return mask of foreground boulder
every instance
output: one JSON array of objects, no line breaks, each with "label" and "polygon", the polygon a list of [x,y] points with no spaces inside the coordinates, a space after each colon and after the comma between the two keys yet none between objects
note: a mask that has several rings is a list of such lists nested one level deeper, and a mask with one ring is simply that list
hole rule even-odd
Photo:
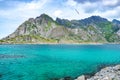
[{"label": "foreground boulder", "polygon": [[85,80],[85,76],[83,75],[81,76],[80,76],[76,79],[74,80]]},{"label": "foreground boulder", "polygon": [[111,67],[107,67],[102,69],[93,76],[89,78],[85,79],[85,76],[81,76],[74,80],[120,80],[120,65],[116,65],[118,66]]}]

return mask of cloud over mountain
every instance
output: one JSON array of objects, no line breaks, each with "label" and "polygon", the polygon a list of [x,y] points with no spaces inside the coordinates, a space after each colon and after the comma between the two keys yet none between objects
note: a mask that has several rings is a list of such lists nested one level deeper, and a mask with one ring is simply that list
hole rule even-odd
[{"label": "cloud over mountain", "polygon": [[[116,19],[120,20],[120,15],[119,17],[120,9],[120,0],[0,0],[0,17],[1,21],[0,24],[2,27],[0,27],[0,37],[3,37],[14,31],[21,22],[23,22],[30,17],[34,17],[43,13],[49,14],[53,18],[55,19],[57,17],[69,19],[81,19],[94,15],[98,15],[106,18],[110,20],[115,19]],[[7,29],[10,31],[5,32],[4,33],[5,29]],[[5,24],[9,24],[9,26],[7,25]]]}]

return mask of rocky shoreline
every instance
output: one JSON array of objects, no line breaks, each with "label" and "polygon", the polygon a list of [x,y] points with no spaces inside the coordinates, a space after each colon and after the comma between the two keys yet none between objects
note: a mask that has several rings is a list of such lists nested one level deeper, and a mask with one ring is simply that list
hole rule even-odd
[{"label": "rocky shoreline", "polygon": [[[115,65],[117,66],[106,67],[102,69],[93,76],[89,77],[87,77],[84,75],[80,76],[76,79],[74,80],[120,80],[120,65]],[[70,80],[71,80],[71,79],[70,78]]]}]

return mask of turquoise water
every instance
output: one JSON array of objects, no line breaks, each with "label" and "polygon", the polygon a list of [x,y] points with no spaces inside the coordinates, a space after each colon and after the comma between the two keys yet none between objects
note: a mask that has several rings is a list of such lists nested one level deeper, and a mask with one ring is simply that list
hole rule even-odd
[{"label": "turquoise water", "polygon": [[104,65],[108,65],[119,64],[120,62],[120,45],[0,45],[0,80],[51,80],[56,78],[60,78],[68,76],[70,76],[73,78],[83,74],[89,74],[93,73],[97,71],[99,66]]}]

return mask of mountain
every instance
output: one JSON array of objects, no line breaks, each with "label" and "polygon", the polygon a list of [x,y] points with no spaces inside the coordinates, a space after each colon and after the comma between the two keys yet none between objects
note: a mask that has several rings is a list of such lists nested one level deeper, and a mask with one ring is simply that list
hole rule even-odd
[{"label": "mountain", "polygon": [[114,26],[114,30],[116,31],[119,31],[120,27],[120,21],[119,21],[115,19],[114,18],[112,22]]},{"label": "mountain", "polygon": [[120,21],[115,19],[114,18],[112,22],[115,24],[120,24]]},{"label": "mountain", "polygon": [[111,22],[104,18],[102,18],[99,16],[93,16],[80,20],[71,20],[56,18],[56,20],[54,20],[49,16],[46,14],[41,14],[41,15],[35,18],[31,18],[27,20],[18,27],[15,32],[14,32],[1,40],[0,41],[2,43],[16,43],[20,44],[25,43],[92,43],[90,42],[95,43],[93,42],[100,43],[119,43],[120,41],[120,34],[119,36],[120,30],[120,24],[118,20],[114,20]]},{"label": "mountain", "polygon": [[102,18],[99,16],[91,16],[91,17],[80,20],[72,20],[70,21],[66,19],[63,19],[57,18],[56,21],[58,24],[63,25],[70,28],[84,27],[87,27],[89,25],[101,23],[108,22],[108,20],[104,18]]},{"label": "mountain", "polygon": [[[118,30],[120,30],[120,25],[119,28],[117,27],[119,24],[120,23],[116,23],[114,26],[114,22],[111,22],[104,18],[102,18],[99,16],[91,16],[91,17],[80,20],[74,20],[68,21],[70,20],[61,19],[57,18],[56,21],[57,23],[66,27],[74,29],[74,28],[78,28],[86,30],[88,28],[90,27],[88,26],[91,26],[95,28],[96,28],[96,34],[99,34],[106,39],[107,42],[119,42],[120,40],[119,39],[120,35],[119,37],[117,30],[116,32],[116,28]],[[120,31],[119,32],[120,34]],[[97,33],[98,32],[100,33]]]}]

